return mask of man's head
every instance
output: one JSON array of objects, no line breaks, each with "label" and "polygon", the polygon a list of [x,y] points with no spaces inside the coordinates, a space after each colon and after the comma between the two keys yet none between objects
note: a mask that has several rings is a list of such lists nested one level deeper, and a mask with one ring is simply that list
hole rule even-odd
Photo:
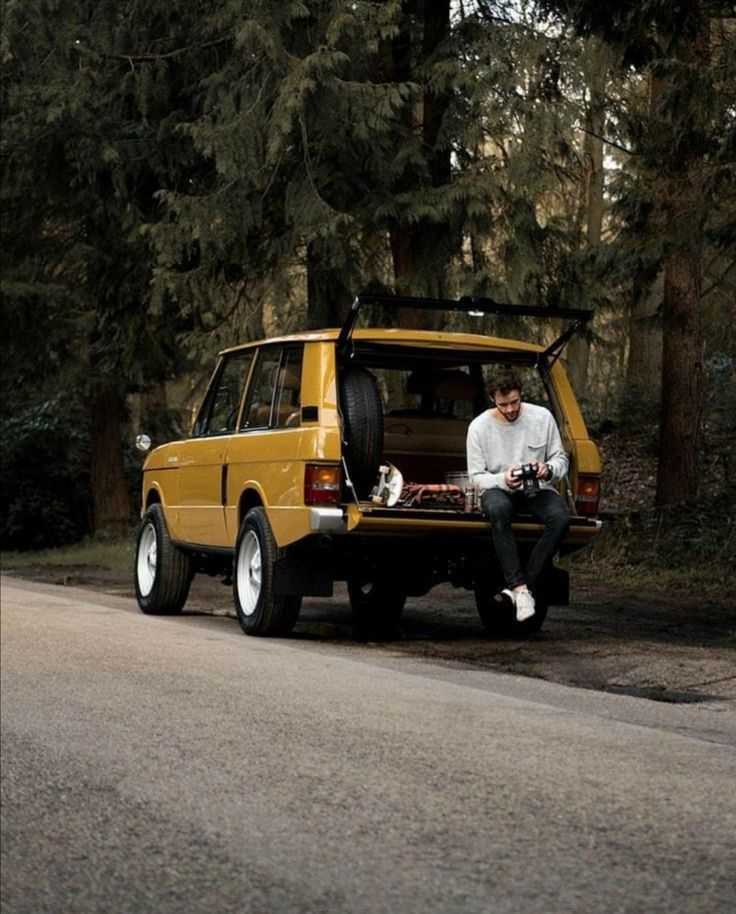
[{"label": "man's head", "polygon": [[522,403],[522,393],[523,385],[520,377],[515,369],[506,366],[501,368],[489,379],[487,387],[488,393],[500,416],[508,422],[514,422],[520,415]]}]

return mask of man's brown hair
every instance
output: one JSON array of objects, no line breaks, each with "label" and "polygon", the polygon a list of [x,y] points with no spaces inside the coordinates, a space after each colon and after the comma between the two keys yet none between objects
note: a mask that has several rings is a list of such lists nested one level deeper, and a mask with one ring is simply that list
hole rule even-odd
[{"label": "man's brown hair", "polygon": [[497,393],[506,394],[513,390],[523,391],[523,383],[519,374],[515,368],[508,366],[501,366],[490,376],[487,385],[487,391],[493,401]]}]

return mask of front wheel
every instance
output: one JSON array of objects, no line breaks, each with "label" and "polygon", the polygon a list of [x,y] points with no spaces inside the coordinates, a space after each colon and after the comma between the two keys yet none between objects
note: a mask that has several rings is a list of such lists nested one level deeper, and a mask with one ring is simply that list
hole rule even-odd
[{"label": "front wheel", "polygon": [[161,504],[152,504],[143,516],[137,535],[134,571],[136,596],[139,607],[145,614],[177,614],[181,611],[187,599],[192,578],[192,568],[189,556],[173,544],[169,536]]},{"label": "front wheel", "polygon": [[249,635],[262,636],[286,635],[290,632],[297,620],[301,605],[301,596],[277,596],[274,591],[274,570],[278,549],[264,508],[258,507],[250,510],[244,520],[237,540],[234,559],[233,582],[234,601],[239,621],[245,633]]}]

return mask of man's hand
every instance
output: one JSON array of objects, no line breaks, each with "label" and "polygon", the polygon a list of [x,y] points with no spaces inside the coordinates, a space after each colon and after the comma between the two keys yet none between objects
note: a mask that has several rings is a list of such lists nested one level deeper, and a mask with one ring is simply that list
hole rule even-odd
[{"label": "man's hand", "polygon": [[513,476],[511,473],[519,468],[516,466],[511,466],[505,471],[504,480],[507,487],[513,490],[519,489],[522,484],[522,479]]},{"label": "man's hand", "polygon": [[533,464],[536,470],[536,478],[543,480],[547,480],[551,479],[552,475],[552,471],[548,464],[535,461]]}]

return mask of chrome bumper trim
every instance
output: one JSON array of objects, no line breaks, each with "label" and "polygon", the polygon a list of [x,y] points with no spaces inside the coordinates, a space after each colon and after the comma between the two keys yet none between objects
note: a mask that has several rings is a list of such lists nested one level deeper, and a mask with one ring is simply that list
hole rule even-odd
[{"label": "chrome bumper trim", "polygon": [[315,532],[328,534],[332,533],[337,534],[345,533],[347,528],[344,515],[342,509],[338,508],[316,508],[312,507],[310,510],[310,522],[311,530]]}]

